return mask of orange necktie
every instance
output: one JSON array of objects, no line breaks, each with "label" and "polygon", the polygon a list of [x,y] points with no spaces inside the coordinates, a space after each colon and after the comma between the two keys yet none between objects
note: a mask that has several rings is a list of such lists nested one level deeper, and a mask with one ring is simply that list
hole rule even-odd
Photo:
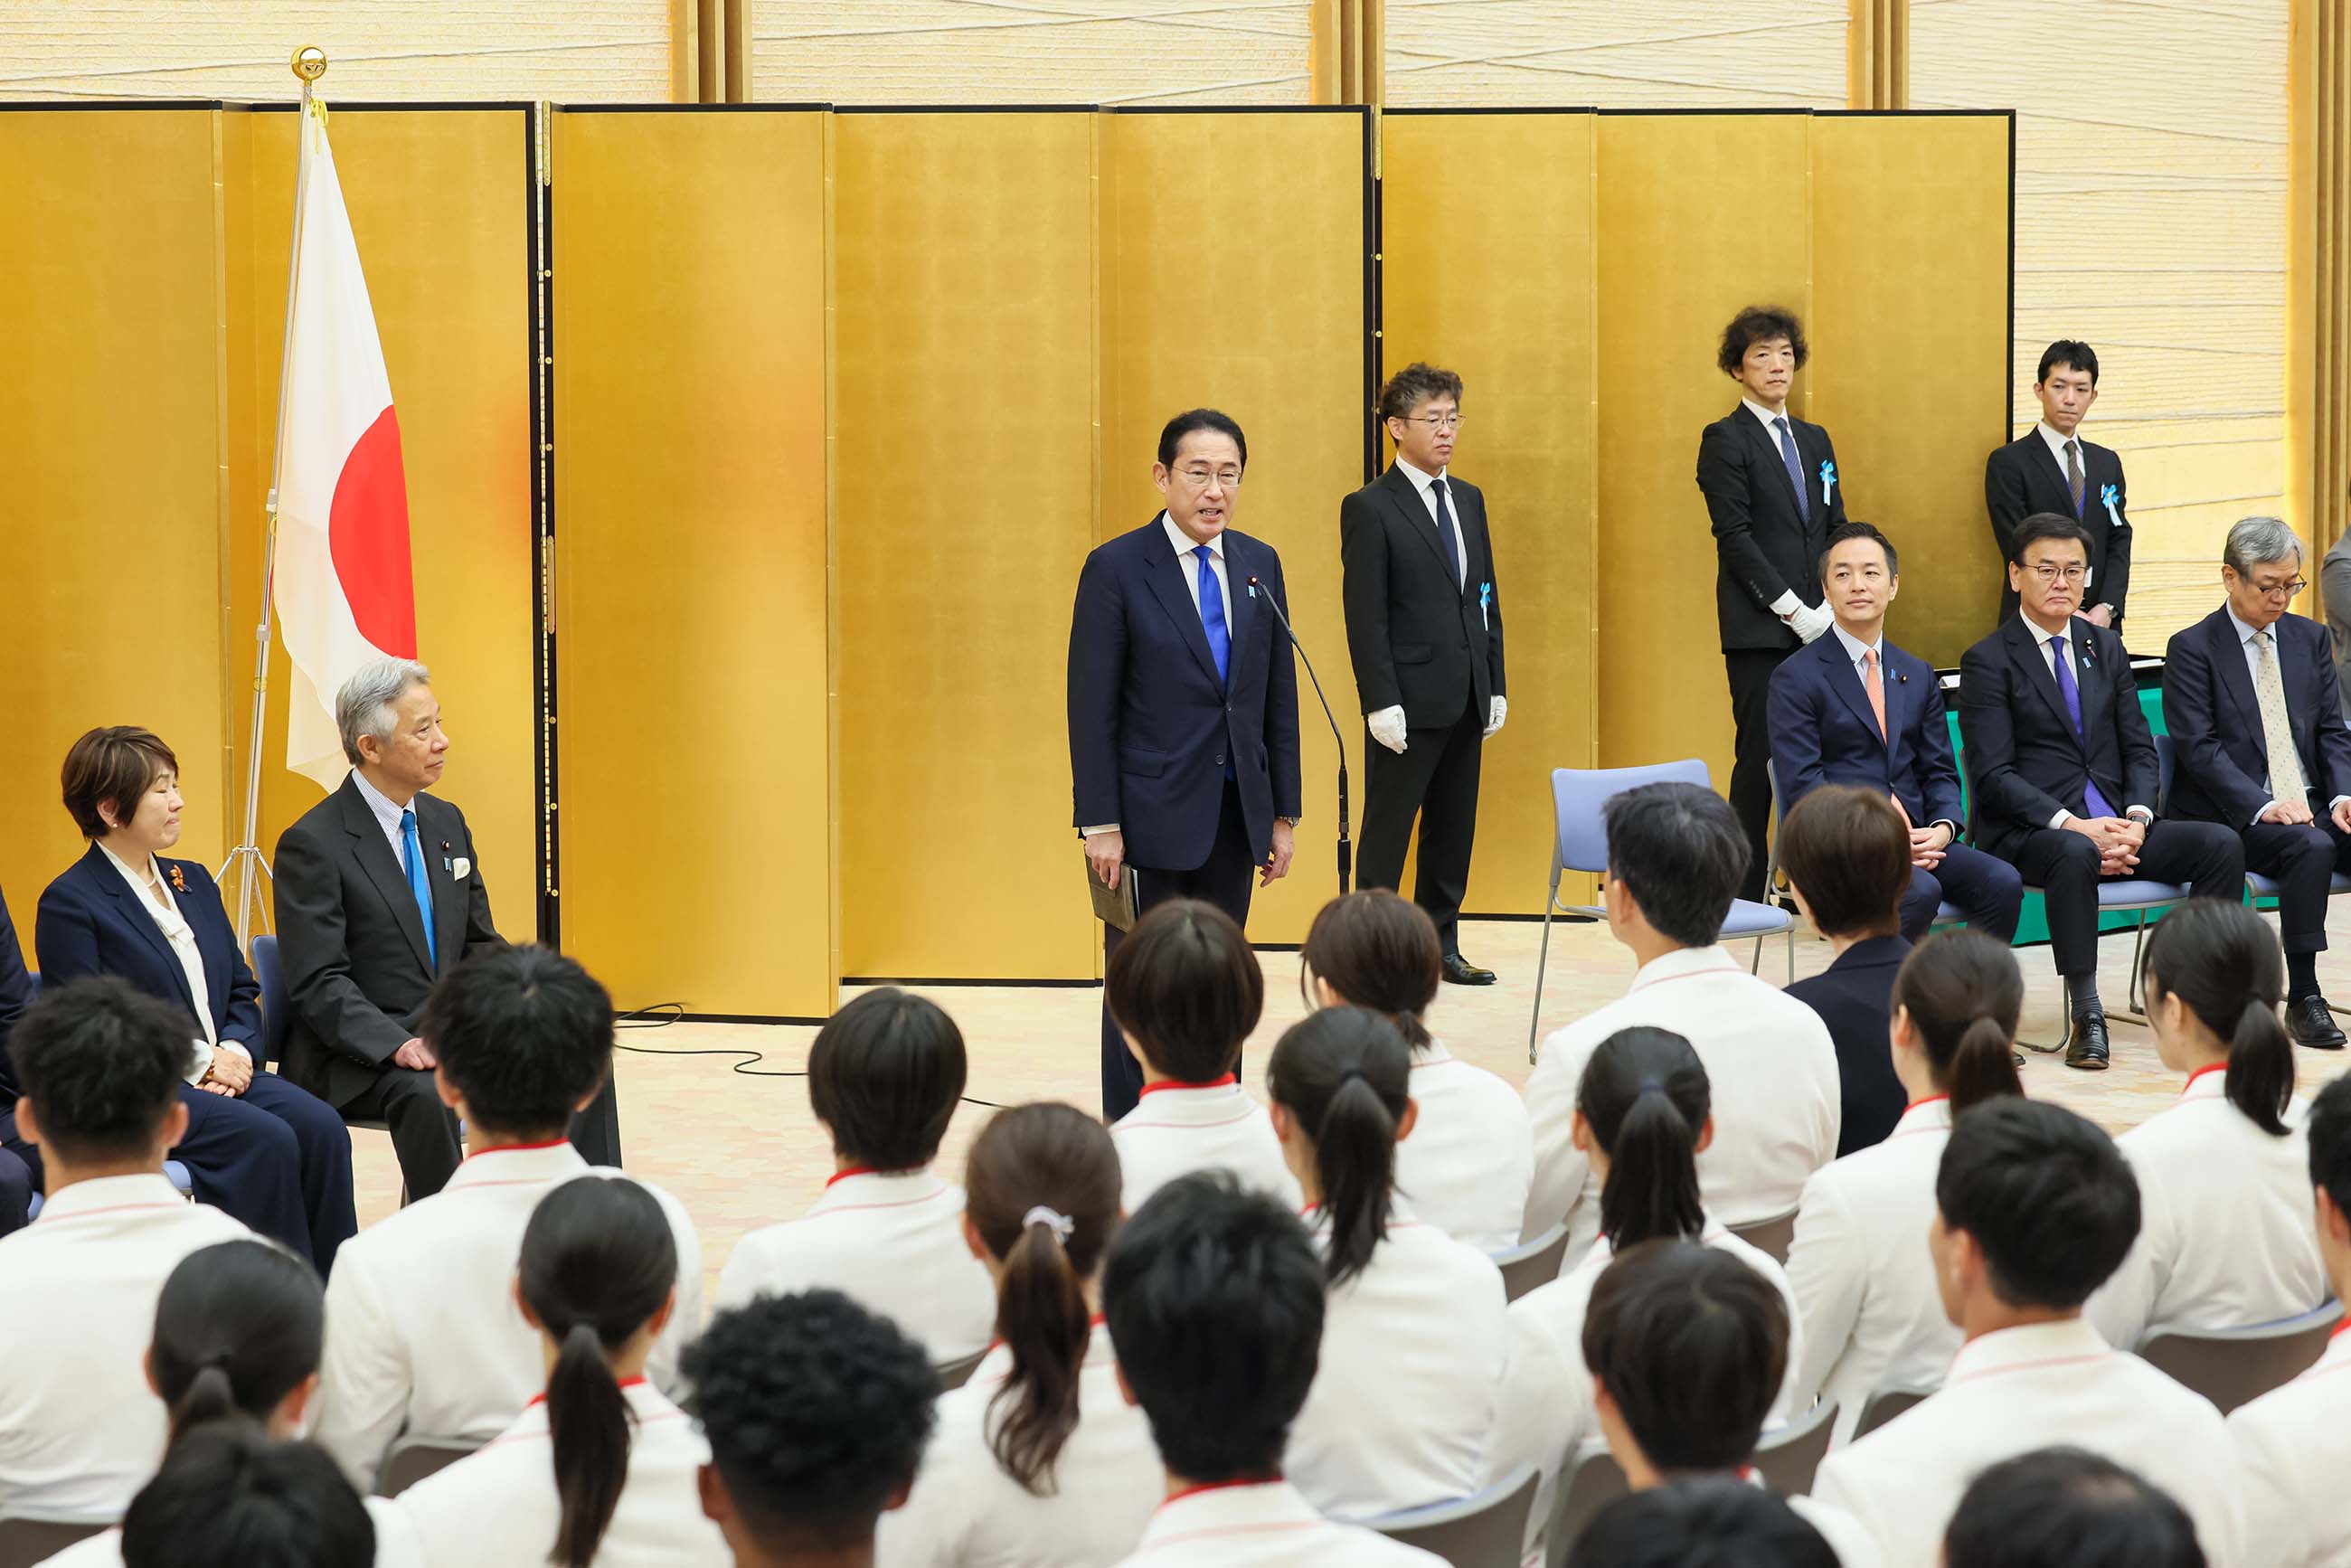
[{"label": "orange necktie", "polygon": [[[1887,732],[1883,688],[1876,649],[1865,649],[1865,686],[1882,739],[1890,740]],[[1901,815],[1907,831],[1914,827],[1898,796],[1889,793],[1889,797]]]}]

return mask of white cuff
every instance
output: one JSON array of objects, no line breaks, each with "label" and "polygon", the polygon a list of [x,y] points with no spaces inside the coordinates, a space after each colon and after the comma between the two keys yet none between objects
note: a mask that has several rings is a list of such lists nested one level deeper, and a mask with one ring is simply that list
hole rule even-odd
[{"label": "white cuff", "polygon": [[222,1040],[219,1048],[232,1052],[244,1061],[248,1067],[253,1065],[253,1058],[250,1051],[240,1042],[233,1040]]},{"label": "white cuff", "polygon": [[1087,826],[1081,829],[1081,834],[1087,838],[1122,831],[1117,822],[1104,825]]},{"label": "white cuff", "polygon": [[2073,820],[2073,812],[2061,809],[2050,821],[2047,826],[2051,829],[2062,829],[2067,821]]},{"label": "white cuff", "polygon": [[2127,806],[2124,814],[2127,818],[2143,825],[2150,825],[2155,819],[2155,814],[2151,809],[2140,804]]},{"label": "white cuff", "polygon": [[1785,591],[1768,606],[1771,612],[1784,620],[1802,607],[1802,601],[1792,591]]},{"label": "white cuff", "polygon": [[2268,810],[2278,803],[2273,798],[2258,810],[2249,825],[2257,824],[2263,821]]}]

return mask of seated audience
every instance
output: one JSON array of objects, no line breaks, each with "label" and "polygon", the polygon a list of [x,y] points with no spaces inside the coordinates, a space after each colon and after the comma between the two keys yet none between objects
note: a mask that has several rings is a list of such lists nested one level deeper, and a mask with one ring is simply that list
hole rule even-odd
[{"label": "seated audience", "polygon": [[[371,1488],[387,1447],[401,1435],[488,1441],[512,1423],[547,1382],[540,1334],[523,1318],[514,1297],[515,1260],[534,1209],[551,1188],[595,1172],[564,1135],[578,1111],[596,1100],[611,1070],[614,1022],[608,993],[573,960],[544,947],[497,947],[468,960],[438,983],[419,1023],[436,1057],[440,1098],[467,1126],[472,1151],[443,1191],[409,1205],[346,1243],[329,1283],[326,1353],[316,1436],[360,1486]],[[678,1351],[699,1320],[702,1259],[691,1220],[676,1200],[649,1186],[669,1217],[676,1244],[678,1303],[648,1357],[650,1379],[667,1393],[678,1388]]]},{"label": "seated audience", "polygon": [[[2317,1362],[2296,1378],[2231,1413],[2226,1419],[2245,1474],[2248,1533],[2260,1545],[2262,1561],[2277,1568],[2330,1568],[2351,1561],[2351,1491],[2343,1482],[2351,1472],[2351,1422],[2344,1418],[2351,1389],[2351,1333],[2336,1333]],[[2316,1236],[2335,1300],[2351,1301],[2351,1079],[2336,1078],[2315,1096],[2305,1123],[2309,1179],[2315,1190]]]},{"label": "seated audience", "polygon": [[763,1296],[717,1313],[706,1332],[687,1351],[684,1370],[695,1391],[695,1416],[711,1454],[698,1479],[703,1512],[718,1526],[739,1568],[805,1568],[872,1562],[878,1517],[905,1502],[933,1426],[938,1384],[923,1348],[889,1322],[835,1291]]},{"label": "seated audience", "polygon": [[1504,1371],[1506,1293],[1498,1269],[1485,1254],[1419,1221],[1396,1186],[1396,1150],[1416,1127],[1408,1049],[1394,1024],[1365,1009],[1331,1008],[1313,1013],[1281,1035],[1267,1068],[1274,1125],[1308,1201],[1303,1216],[1323,1258],[1328,1293],[1316,1381],[1290,1435],[1285,1473],[1310,1503],[1332,1519],[1361,1519],[1469,1495],[1480,1488]]},{"label": "seated audience", "polygon": [[1490,1254],[1516,1246],[1531,1177],[1533,1136],[1525,1107],[1514,1087],[1495,1074],[1454,1058],[1428,1031],[1423,1018],[1438,992],[1441,954],[1436,927],[1424,909],[1388,889],[1353,893],[1326,904],[1316,915],[1301,951],[1301,985],[1311,986],[1310,1006],[1359,1006],[1387,1016],[1412,1048],[1411,1092],[1416,1113],[1412,1137],[1397,1146],[1397,1190],[1411,1200],[1416,1218]]},{"label": "seated audience", "polygon": [[1965,1338],[1939,1392],[1824,1459],[1813,1488],[1817,1498],[1859,1518],[1892,1564],[1929,1564],[1968,1481],[1986,1466],[2035,1448],[2072,1443],[2136,1468],[2182,1501],[2217,1568],[2262,1561],[2244,1549],[2241,1476],[2229,1437],[2211,1404],[2134,1355],[2110,1348],[2081,1313],[2082,1304],[2123,1261],[2137,1231],[2140,1202],[2129,1164],[2102,1130],[2056,1105],[2000,1095],[1957,1118],[1938,1166],[1936,1218],[1928,1236],[1946,1310]]},{"label": "seated audience", "polygon": [[2193,1522],[2174,1499],[2131,1470],[2100,1455],[2073,1448],[2054,1448],[2026,1453],[1989,1467],[1970,1482],[1943,1539],[1943,1568],[2207,1568]]},{"label": "seated audience", "polygon": [[1801,1406],[1821,1397],[1836,1403],[1835,1442],[1849,1437],[1870,1395],[1881,1387],[1938,1385],[1962,1342],[1959,1330],[1946,1313],[1924,1238],[1934,1218],[1937,1172],[1954,1117],[1980,1103],[2022,1092],[2011,1049],[2024,994],[2021,971],[2009,947],[1970,931],[1930,935],[1902,965],[1892,993],[1891,1061],[1909,1103],[1891,1135],[1881,1145],[1839,1159],[1812,1176],[1805,1187],[1786,1265],[1804,1333],[1801,1352],[1792,1358],[1792,1395]]},{"label": "seated audience", "polygon": [[[1581,1345],[1587,1307],[1596,1280],[1615,1254],[1652,1240],[1687,1240],[1729,1254],[1770,1283],[1784,1301],[1790,1327],[1787,1364],[1793,1365],[1803,1334],[1784,1272],[1772,1258],[1737,1238],[1704,1208],[1698,1158],[1716,1135],[1708,1072],[1688,1040],[1662,1029],[1633,1026],[1605,1039],[1584,1064],[1572,1125],[1575,1145],[1600,1179],[1599,1242],[1587,1256],[1509,1305],[1507,1375],[1489,1469],[1497,1476],[1520,1464],[1536,1466],[1541,1478],[1531,1522],[1531,1539],[1545,1528],[1562,1460],[1594,1432],[1592,1383]],[[1783,1421],[1791,1412],[1783,1391],[1771,1406],[1771,1418]]]},{"label": "seated audience", "polygon": [[1238,925],[1220,910],[1196,900],[1173,900],[1152,908],[1119,943],[1105,977],[1106,1006],[1143,1069],[1142,1099],[1112,1126],[1123,1172],[1124,1209],[1131,1215],[1165,1182],[1193,1170],[1222,1168],[1294,1209],[1301,1199],[1266,1113],[1238,1082],[1237,1069],[1243,1044],[1262,1016],[1263,974]]},{"label": "seated audience", "polygon": [[162,1468],[132,1501],[122,1523],[121,1557],[127,1568],[386,1568],[402,1559],[387,1552],[360,1498],[329,1456],[308,1442],[274,1440],[248,1418],[209,1423],[175,1447]]},{"label": "seated audience", "polygon": [[164,1151],[184,1133],[188,1112],[177,1094],[189,1045],[183,1015],[117,977],[90,977],[46,992],[16,1026],[8,1045],[22,1097],[15,1104],[17,1133],[40,1151],[47,1179],[47,1203],[33,1224],[0,1241],[0,1342],[8,1347],[8,1368],[0,1377],[0,1511],[44,1511],[116,1520],[165,1448],[166,1417],[138,1368],[165,1280],[183,1258],[210,1244],[248,1235],[245,1227],[214,1207],[185,1201],[161,1172]]},{"label": "seated audience", "polygon": [[1162,1490],[1163,1477],[1144,1418],[1118,1391],[1114,1358],[1099,1312],[1101,1263],[1120,1221],[1120,1171],[1111,1136],[1098,1120],[1063,1103],[1033,1103],[999,1112],[974,1141],[967,1166],[966,1235],[997,1284],[997,1342],[964,1385],[941,1396],[937,1427],[907,1505],[883,1517],[876,1559],[887,1568],[1021,1568],[1034,1564],[1102,1568],[1132,1552]]},{"label": "seated audience", "polygon": [[[315,1270],[283,1245],[254,1238],[214,1243],[185,1256],[166,1280],[155,1309],[153,1336],[145,1356],[146,1382],[168,1411],[167,1453],[215,1421],[257,1422],[273,1442],[296,1437],[317,1395],[323,1333],[323,1291]],[[403,1568],[421,1562],[413,1528],[392,1499],[364,1500],[375,1533],[375,1563],[381,1568]],[[112,1529],[88,1538],[47,1560],[43,1568],[120,1568],[124,1559],[121,1530]]]},{"label": "seated audience", "polygon": [[8,1055],[8,1040],[16,1023],[34,1000],[35,986],[22,960],[22,950],[4,898],[0,895],[0,1238],[28,1223],[30,1199],[39,1186],[29,1164],[38,1154],[17,1135],[13,1111],[18,1092]]},{"label": "seated audience", "polygon": [[1836,1052],[1840,1087],[1839,1156],[1884,1142],[1899,1120],[1907,1099],[1892,1068],[1886,1047],[1894,977],[1913,946],[1896,929],[1896,909],[1912,873],[1903,820],[1885,798],[1856,788],[1832,785],[1814,789],[1789,811],[1781,827],[1780,855],[1798,906],[1829,942],[1834,958],[1825,971],[1791,983],[1785,990],[1813,1009],[1828,1029]]},{"label": "seated audience", "polygon": [[[1785,1375],[1792,1323],[1784,1298],[1754,1270],[1724,1252],[1683,1241],[1656,1240],[1619,1253],[1594,1281],[1582,1335],[1583,1356],[1591,1375],[1598,1426],[1630,1489],[1637,1493],[1674,1480],[1712,1474],[1743,1479]],[[1852,1519],[1800,1496],[1791,1505],[1830,1542],[1843,1568],[1865,1568],[1878,1562],[1875,1546]]]},{"label": "seated audience", "polygon": [[547,1370],[544,1390],[499,1437],[401,1493],[397,1501],[414,1524],[428,1568],[498,1568],[550,1562],[558,1568],[677,1568],[728,1563],[726,1542],[696,1505],[697,1475],[709,1452],[688,1417],[646,1381],[645,1367],[653,1344],[678,1305],[679,1259],[669,1218],[658,1198],[625,1176],[559,1184],[540,1199],[522,1236],[515,1292],[522,1315],[538,1333]]},{"label": "seated audience", "polygon": [[1673,1481],[1616,1500],[1595,1516],[1567,1556],[1567,1568],[1844,1568],[1826,1539],[1784,1499],[1740,1480],[1709,1477]]},{"label": "seated audience", "polygon": [[1303,1225],[1272,1200],[1244,1188],[1231,1172],[1196,1172],[1170,1181],[1123,1227],[1104,1267],[1103,1304],[1123,1393],[1144,1410],[1164,1467],[1164,1496],[1128,1563],[1155,1568],[1435,1568],[1441,1560],[1362,1528],[1325,1521],[1285,1477],[1284,1456],[1291,1428],[1315,1379],[1325,1320],[1325,1270]]},{"label": "seated audience", "polygon": [[182,802],[173,752],[141,727],[114,727],[89,731],[72,745],[63,768],[64,804],[90,847],[42,894],[36,915],[36,949],[46,985],[95,974],[117,975],[188,1015],[182,1032],[193,1042],[181,1099],[188,1108],[189,1131],[169,1155],[187,1166],[197,1197],[293,1248],[326,1273],[340,1244],[356,1231],[350,1136],[335,1109],[264,1068],[259,990],[211,875],[200,862],[162,857],[180,839]]},{"label": "seated audience", "polygon": [[1522,1233],[1531,1239],[1565,1219],[1570,1228],[1569,1262],[1582,1260],[1600,1228],[1600,1178],[1574,1140],[1575,1098],[1587,1060],[1602,1041],[1627,1027],[1646,1026],[1679,1034],[1694,1047],[1718,1101],[1739,1110],[1705,1148],[1698,1166],[1706,1211],[1729,1226],[1779,1217],[1795,1207],[1804,1178],[1835,1155],[1841,1115],[1836,1055],[1830,1033],[1813,1009],[1749,972],[1746,964],[1715,943],[1749,857],[1746,840],[1729,806],[1711,791],[1688,784],[1659,783],[1620,792],[1603,808],[1610,866],[1604,897],[1611,935],[1631,950],[1639,967],[1626,995],[1546,1038],[1525,1092],[1535,1135],[1535,1172]]},{"label": "seated audience", "polygon": [[2310,1312],[2328,1296],[2327,1280],[2312,1227],[2312,1199],[2303,1106],[2296,1099],[2294,1050],[2278,1014],[2286,982],[2277,938],[2260,915],[2240,904],[2196,899],[2167,914],[2148,936],[2145,965],[2147,1014],[2164,1067],[2188,1077],[2178,1101],[2119,1136],[2116,1144],[2130,1162],[2140,1190],[2142,1225],[2126,1262],[2089,1301],[2086,1315],[2110,1344],[2128,1348],[2158,1330],[2240,1328]]},{"label": "seated audience", "polygon": [[810,1050],[807,1074],[811,1109],[831,1142],[836,1167],[817,1201],[800,1218],[752,1231],[739,1239],[720,1277],[716,1301],[722,1306],[739,1305],[759,1293],[835,1288],[887,1316],[923,1343],[935,1363],[975,1354],[989,1343],[996,1297],[987,1272],[971,1254],[964,1234],[965,1191],[930,1168],[967,1082],[965,1044],[953,1019],[926,998],[884,987],[853,998],[821,1027]]}]

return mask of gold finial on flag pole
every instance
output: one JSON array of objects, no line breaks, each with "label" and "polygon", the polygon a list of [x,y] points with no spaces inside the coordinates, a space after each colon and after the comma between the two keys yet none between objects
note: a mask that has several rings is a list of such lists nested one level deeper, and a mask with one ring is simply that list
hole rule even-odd
[{"label": "gold finial on flag pole", "polygon": [[297,48],[291,58],[290,69],[307,84],[313,83],[323,76],[328,68],[328,60],[323,49],[314,44]]}]

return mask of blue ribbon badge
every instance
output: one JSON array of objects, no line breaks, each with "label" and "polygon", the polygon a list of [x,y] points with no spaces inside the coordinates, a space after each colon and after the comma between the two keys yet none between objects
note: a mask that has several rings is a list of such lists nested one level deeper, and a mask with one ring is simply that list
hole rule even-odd
[{"label": "blue ribbon badge", "polygon": [[1823,486],[1824,506],[1833,505],[1834,489],[1837,477],[1835,464],[1831,460],[1823,460],[1819,473]]},{"label": "blue ribbon badge", "polygon": [[1481,584],[1479,591],[1479,605],[1481,616],[1481,627],[1490,630],[1489,606],[1492,595],[1492,583],[1488,581]]},{"label": "blue ribbon badge", "polygon": [[2111,525],[2118,530],[2123,525],[2118,512],[2119,497],[2119,486],[2111,483],[2101,486],[2100,498],[2108,514]]}]

